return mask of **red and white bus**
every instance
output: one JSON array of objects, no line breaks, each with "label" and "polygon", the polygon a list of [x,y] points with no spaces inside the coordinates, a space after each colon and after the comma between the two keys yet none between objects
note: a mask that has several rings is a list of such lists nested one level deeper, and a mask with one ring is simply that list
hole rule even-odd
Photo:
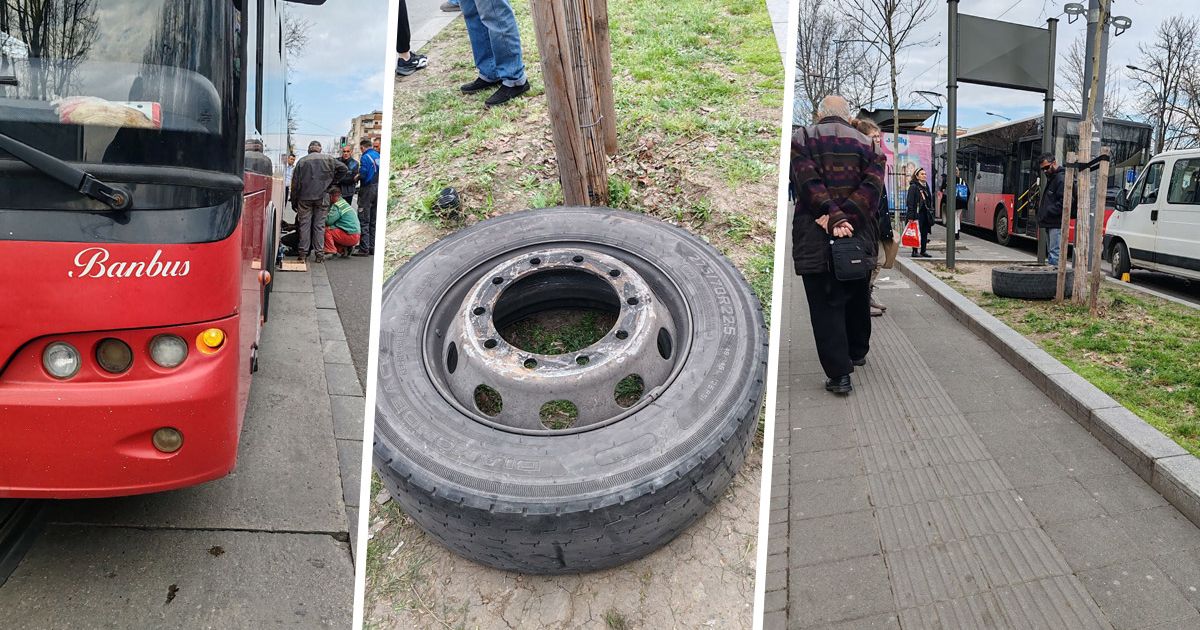
[{"label": "red and white bus", "polygon": [[281,0],[48,0],[38,3],[5,1],[0,8],[0,305],[0,497],[67,498],[127,495],[175,489],[222,477],[233,469],[275,263],[288,135],[285,104],[286,73]]},{"label": "red and white bus", "polygon": [[[970,192],[962,220],[963,226],[972,226],[988,230],[1000,244],[1007,245],[1013,236],[1038,239],[1036,212],[1039,198],[1037,158],[1042,154],[1042,114],[1009,122],[986,125],[959,136],[958,165]],[[1129,175],[1147,160],[1152,126],[1134,121],[1106,118],[1102,130],[1102,145],[1112,148],[1105,221],[1112,212],[1116,193],[1126,181],[1132,183]],[[1056,112],[1053,116],[1053,146],[1058,162],[1062,165],[1068,152],[1077,151],[1079,144],[1078,130],[1080,117],[1074,114]],[[941,188],[941,173],[946,173],[945,140],[940,140],[935,148],[938,177],[934,185]],[[935,219],[940,222],[954,204],[939,191]],[[952,196],[954,188],[952,184],[948,189]]]}]

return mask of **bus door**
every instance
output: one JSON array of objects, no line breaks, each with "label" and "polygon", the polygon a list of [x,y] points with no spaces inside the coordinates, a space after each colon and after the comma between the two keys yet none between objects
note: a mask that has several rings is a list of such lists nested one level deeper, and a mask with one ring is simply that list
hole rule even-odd
[{"label": "bus door", "polygon": [[964,214],[964,222],[990,229],[994,227],[995,209],[1000,204],[1004,190],[1004,154],[981,153],[974,165],[973,184],[968,206]]}]

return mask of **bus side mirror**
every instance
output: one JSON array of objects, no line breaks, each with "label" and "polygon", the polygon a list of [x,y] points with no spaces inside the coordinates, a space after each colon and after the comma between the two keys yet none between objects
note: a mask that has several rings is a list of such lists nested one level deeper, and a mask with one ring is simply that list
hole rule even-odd
[{"label": "bus side mirror", "polygon": [[1118,194],[1115,201],[1115,207],[1117,211],[1125,212],[1129,210],[1129,191],[1122,189]]}]

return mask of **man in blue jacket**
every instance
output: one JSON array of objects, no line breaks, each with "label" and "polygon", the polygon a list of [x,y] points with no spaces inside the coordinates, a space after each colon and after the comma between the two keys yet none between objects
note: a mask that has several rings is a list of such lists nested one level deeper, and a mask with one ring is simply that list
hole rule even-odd
[{"label": "man in blue jacket", "polygon": [[357,255],[372,255],[374,250],[374,238],[379,178],[380,178],[379,167],[380,153],[373,147],[370,139],[365,138],[360,141],[361,154],[359,173],[359,180],[360,184],[359,193],[358,215],[361,228],[361,238]]}]

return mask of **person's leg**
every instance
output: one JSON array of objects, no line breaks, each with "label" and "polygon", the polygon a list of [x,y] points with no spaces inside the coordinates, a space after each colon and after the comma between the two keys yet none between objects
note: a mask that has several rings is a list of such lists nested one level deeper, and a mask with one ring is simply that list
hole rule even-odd
[{"label": "person's leg", "polygon": [[[509,0],[466,0],[476,5],[480,22],[487,30],[494,62],[494,78],[502,81],[503,85],[511,87],[526,84],[526,79],[520,37],[516,19]],[[463,6],[464,18],[466,14],[466,1]]]},{"label": "person's leg", "polygon": [[883,262],[886,255],[883,244],[881,242],[877,256],[877,263],[871,274],[869,283],[870,289],[869,300],[872,316],[882,316],[887,309],[887,307],[883,305],[876,299],[875,290],[875,283],[882,267]]},{"label": "person's leg", "polygon": [[372,253],[373,251],[378,186],[372,185],[361,190],[359,197],[359,210],[358,214],[361,234],[359,246],[364,253]]},{"label": "person's leg", "polygon": [[316,260],[319,262],[324,259],[325,225],[329,209],[328,203],[314,202],[312,225],[312,242],[314,245],[314,249],[318,248]]},{"label": "person's leg", "polygon": [[1047,230],[1048,239],[1047,246],[1047,262],[1051,265],[1057,265],[1059,261],[1061,232],[1061,228],[1051,228]]},{"label": "person's leg", "polygon": [[460,5],[471,45],[474,60],[480,79],[487,82],[494,83],[500,80],[493,51],[493,45],[488,27],[484,23],[481,17],[481,10],[477,5],[477,0],[460,0]]},{"label": "person's leg", "polygon": [[312,246],[318,244],[311,240],[313,214],[312,207],[309,202],[301,201],[297,203],[296,212],[296,222],[299,239],[298,254],[301,259],[306,258]]},{"label": "person's leg", "polygon": [[810,312],[810,317],[819,360],[827,377],[832,379],[847,375],[852,372],[847,336],[845,310],[847,296],[828,272],[823,274],[807,274],[802,276]]},{"label": "person's leg", "polygon": [[396,47],[396,52],[402,59],[406,59],[410,53],[411,43],[411,36],[409,19],[407,13],[406,0],[399,0],[398,25]]},{"label": "person's leg", "polygon": [[869,285],[865,279],[859,281],[836,283],[846,296],[845,307],[845,327],[847,342],[848,356],[853,361],[865,359],[870,349],[871,321]]}]

